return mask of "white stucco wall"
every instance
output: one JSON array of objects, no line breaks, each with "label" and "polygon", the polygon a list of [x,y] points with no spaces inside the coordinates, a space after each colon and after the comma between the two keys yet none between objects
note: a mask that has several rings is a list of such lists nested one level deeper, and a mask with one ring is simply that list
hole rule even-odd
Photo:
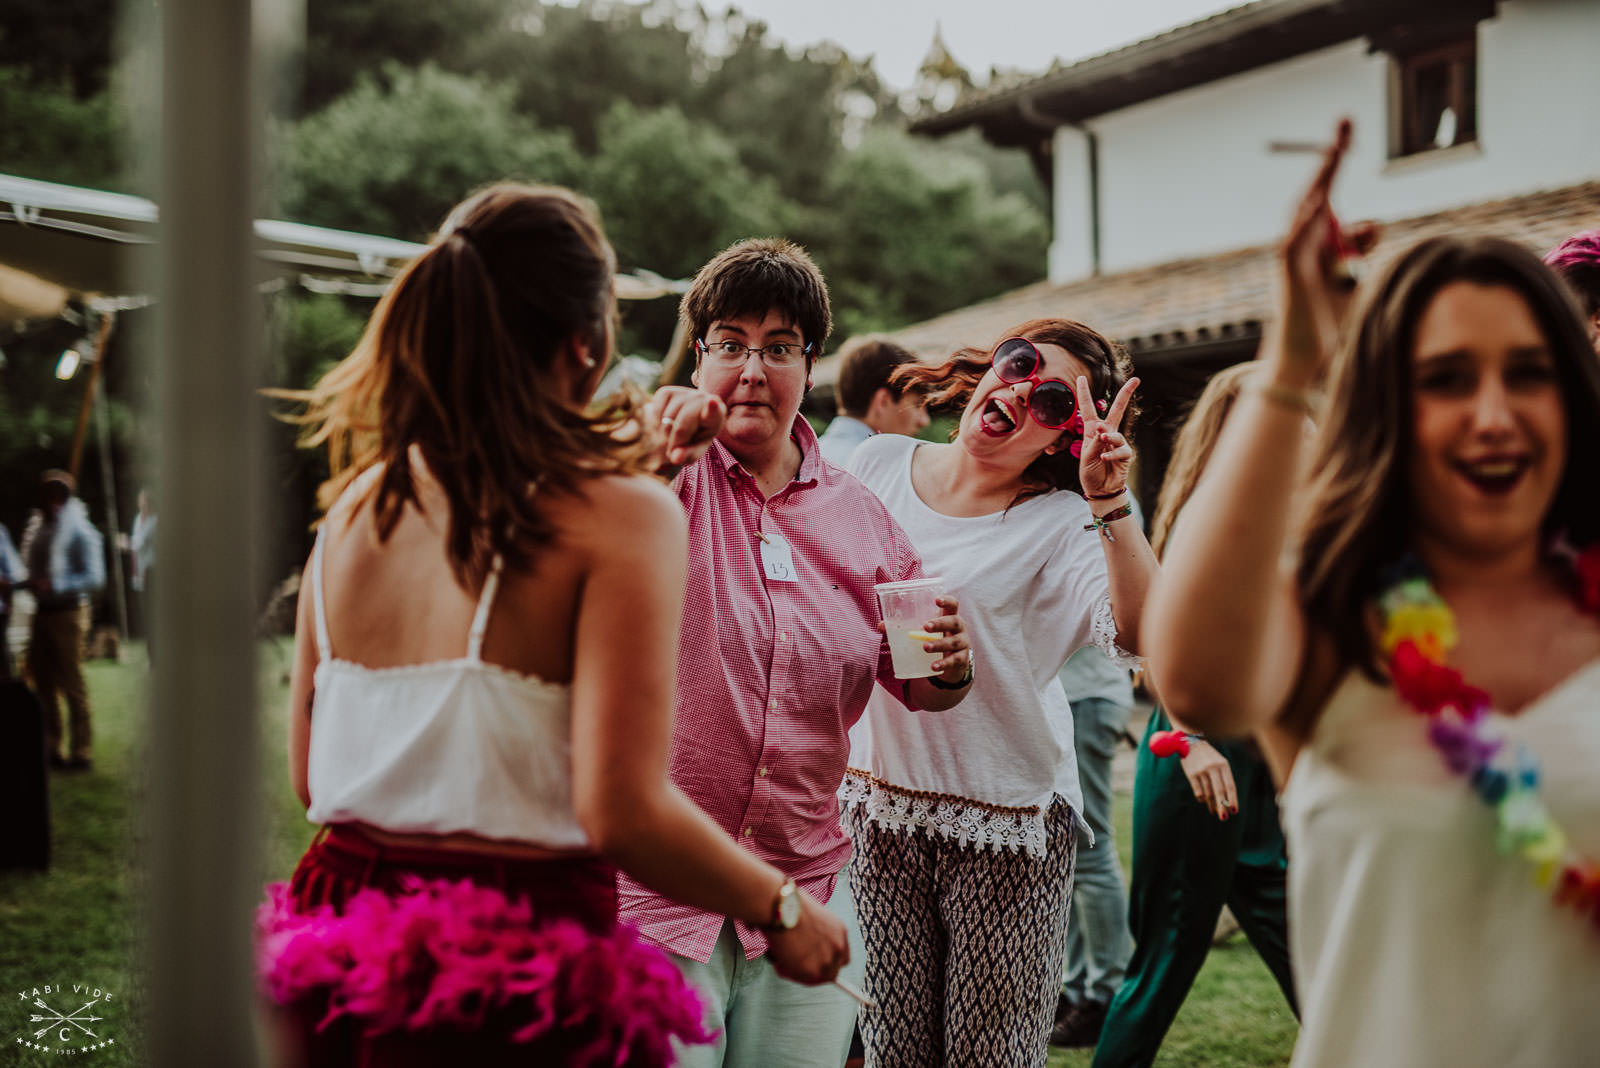
[{"label": "white stucco wall", "polygon": [[[1269,140],[1325,140],[1339,115],[1349,115],[1356,124],[1355,141],[1336,188],[1335,206],[1342,218],[1393,219],[1600,178],[1600,4],[1591,0],[1502,0],[1498,15],[1479,24],[1478,143],[1394,161],[1388,160],[1389,58],[1353,41],[1096,118],[1086,124],[1099,140],[1101,269],[1105,273],[1270,242],[1280,235],[1295,197],[1314,168],[1314,157],[1267,153]],[[1063,127],[1055,136],[1056,217],[1049,276],[1062,283],[1090,274],[1086,148],[1081,131]]]},{"label": "white stucco wall", "polygon": [[[1061,127],[1054,133],[1053,164],[1056,179],[1055,199],[1053,207],[1053,237],[1049,252],[1049,274],[1052,279],[1074,279],[1088,276],[1093,273],[1091,230],[1092,222],[1090,183],[1081,179],[1088,173],[1089,162],[1088,139],[1084,132],[1072,127]],[[1060,178],[1063,173],[1080,176],[1078,181],[1064,183]]]}]

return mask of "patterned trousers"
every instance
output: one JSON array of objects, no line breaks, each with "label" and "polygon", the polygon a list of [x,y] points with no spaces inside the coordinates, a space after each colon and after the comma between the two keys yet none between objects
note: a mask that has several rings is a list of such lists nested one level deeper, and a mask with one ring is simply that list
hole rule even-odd
[{"label": "patterned trousers", "polygon": [[865,805],[850,805],[845,822],[853,838],[856,905],[867,956],[865,992],[878,1006],[861,1012],[860,1024],[868,1065],[874,1068],[931,1068],[981,1066],[1044,1068],[1065,950],[1076,840],[1072,809],[1057,797],[1045,814],[1047,849],[1044,859],[1019,851],[971,848],[919,829],[889,830],[866,819]]}]

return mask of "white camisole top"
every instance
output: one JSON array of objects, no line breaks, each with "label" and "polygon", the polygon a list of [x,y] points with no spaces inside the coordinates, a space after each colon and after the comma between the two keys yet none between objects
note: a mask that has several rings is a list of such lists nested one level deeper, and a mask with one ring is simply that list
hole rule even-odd
[{"label": "white camisole top", "polygon": [[[1494,812],[1444,762],[1427,740],[1424,721],[1392,691],[1353,671],[1340,684],[1298,757],[1280,800],[1289,852],[1289,927],[1291,959],[1304,1015],[1293,1068],[1362,1066],[1540,1068],[1600,1064],[1600,928],[1536,883],[1527,861],[1497,851]],[[1543,801],[1580,856],[1600,860],[1600,661],[1593,661],[1514,717],[1495,717],[1506,739],[1524,744],[1541,761]]]},{"label": "white camisole top", "polygon": [[322,573],[323,538],[319,535],[313,552],[312,589],[318,653],[309,747],[309,820],[316,823],[362,822],[393,833],[466,834],[566,850],[587,848],[588,841],[575,816],[572,784],[570,688],[482,661],[481,648],[503,565],[497,556],[481,592],[463,658],[375,669],[334,656],[326,620]]}]

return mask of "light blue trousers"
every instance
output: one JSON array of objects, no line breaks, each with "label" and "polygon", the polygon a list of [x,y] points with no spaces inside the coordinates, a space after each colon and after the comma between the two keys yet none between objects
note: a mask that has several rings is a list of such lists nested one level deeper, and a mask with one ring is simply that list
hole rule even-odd
[{"label": "light blue trousers", "polygon": [[[834,985],[804,986],[779,977],[765,954],[747,961],[731,921],[725,921],[709,963],[671,954],[671,959],[708,1002],[707,1025],[722,1032],[715,1044],[679,1049],[678,1068],[841,1068],[847,1056],[859,1004]],[[850,884],[850,865],[840,875],[826,908],[844,922],[849,932],[850,962],[840,973],[840,978],[860,990],[867,957],[858,926]]]},{"label": "light blue trousers", "polygon": [[1096,697],[1072,702],[1076,754],[1084,807],[1083,815],[1096,837],[1093,848],[1079,850],[1068,932],[1062,991],[1069,1001],[1090,1001],[1108,1004],[1121,984],[1133,949],[1128,920],[1128,899],[1112,833],[1112,765],[1117,746],[1127,726],[1129,709],[1119,703]]}]

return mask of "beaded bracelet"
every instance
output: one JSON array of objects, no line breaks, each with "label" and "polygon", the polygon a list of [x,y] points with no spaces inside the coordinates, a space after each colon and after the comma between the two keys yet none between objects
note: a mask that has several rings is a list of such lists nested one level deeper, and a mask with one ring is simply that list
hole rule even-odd
[{"label": "beaded bracelet", "polygon": [[1116,539],[1110,528],[1112,523],[1132,515],[1133,510],[1131,504],[1125,504],[1102,516],[1093,516],[1091,522],[1083,527],[1084,531],[1097,531],[1113,543]]}]

